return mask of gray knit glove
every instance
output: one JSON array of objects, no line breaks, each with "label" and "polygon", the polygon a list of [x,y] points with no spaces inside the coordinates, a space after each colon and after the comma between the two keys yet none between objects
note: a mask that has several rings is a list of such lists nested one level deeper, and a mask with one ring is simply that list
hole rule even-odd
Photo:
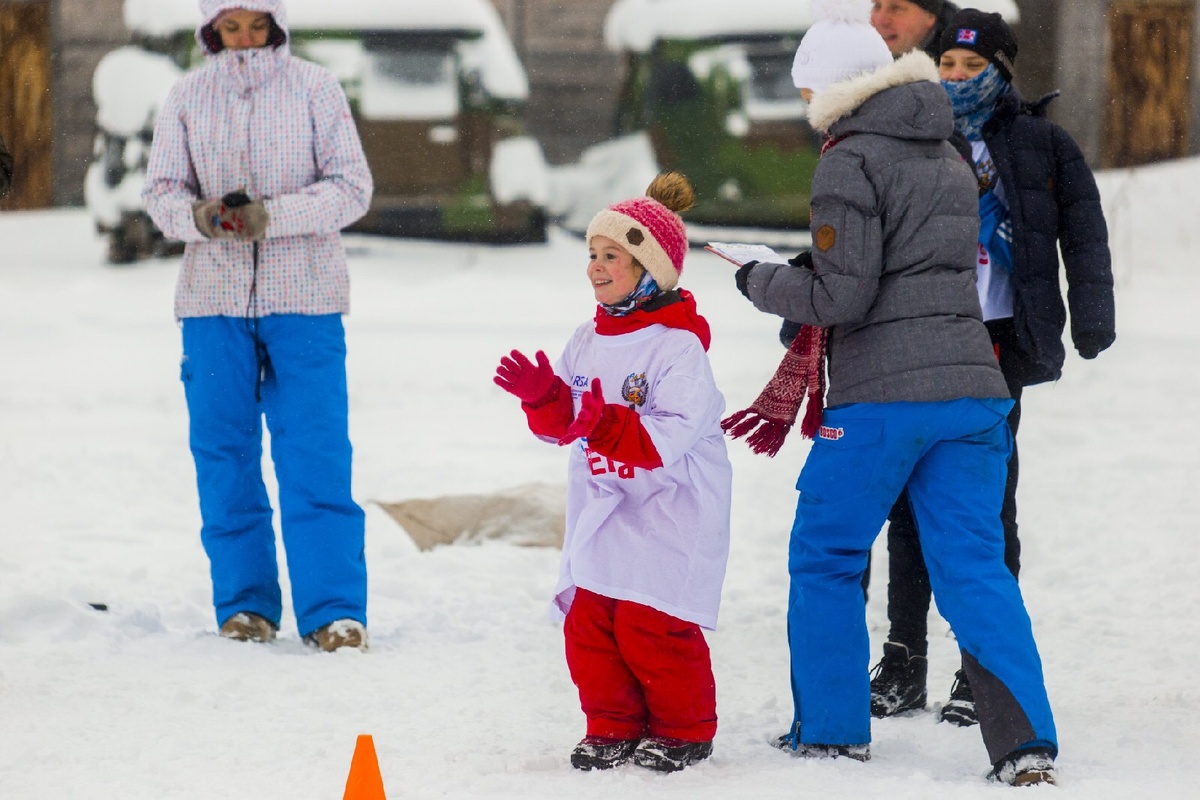
[{"label": "gray knit glove", "polygon": [[193,207],[195,224],[200,232],[209,239],[230,239],[255,241],[264,239],[269,222],[269,215],[262,200],[253,200],[241,205],[230,205],[227,198],[196,202]]}]

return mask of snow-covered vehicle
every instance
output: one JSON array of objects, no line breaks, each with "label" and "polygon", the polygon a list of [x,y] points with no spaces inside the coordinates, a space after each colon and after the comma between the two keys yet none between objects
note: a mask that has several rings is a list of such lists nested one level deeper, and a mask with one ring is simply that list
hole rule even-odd
[{"label": "snow-covered vehicle", "polygon": [[[487,0],[286,0],[292,53],[329,67],[345,88],[376,184],[370,211],[349,230],[376,234],[496,242],[545,241],[548,173],[540,145],[525,133],[518,114],[529,93],[527,77],[496,10]],[[132,188],[139,190],[158,97],[158,81],[149,92],[146,78],[131,78],[104,64],[110,60],[132,64],[132,51],[141,51],[145,65],[171,62],[187,67],[203,62],[193,34],[200,21],[197,0],[125,0],[125,20],[135,43],[106,57],[94,79],[100,132],[94,175],[89,176],[88,204],[101,230],[109,232],[112,241],[129,241],[140,205]],[[116,148],[107,134],[112,109],[134,105],[133,94],[146,105],[136,137],[118,131],[125,141],[125,175],[117,186],[107,183]]]},{"label": "snow-covered vehicle", "polygon": [[[616,0],[604,22],[607,48],[625,55],[626,73],[619,100],[615,137],[585,153],[579,164],[554,170],[551,208],[569,230],[583,230],[595,209],[640,192],[659,169],[681,170],[693,180],[699,200],[684,217],[693,229],[714,226],[793,231],[807,229],[809,213],[808,189],[819,153],[819,138],[806,123],[806,105],[791,81],[791,66],[798,43],[813,21],[809,3],[804,0]],[[1011,23],[1019,19],[1015,0],[972,0],[971,6],[1002,13]]]},{"label": "snow-covered vehicle", "polygon": [[141,206],[141,195],[155,118],[171,88],[185,70],[163,50],[170,50],[169,41],[143,40],[110,52],[101,59],[93,75],[93,94],[97,109],[94,160],[86,173],[84,189],[85,201],[99,232],[108,236],[108,260],[115,264],[129,263],[142,257],[180,252],[183,245],[165,239]]}]

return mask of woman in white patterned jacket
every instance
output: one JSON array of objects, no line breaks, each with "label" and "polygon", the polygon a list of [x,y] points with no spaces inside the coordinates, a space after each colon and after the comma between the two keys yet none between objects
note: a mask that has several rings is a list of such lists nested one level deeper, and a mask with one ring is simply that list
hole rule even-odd
[{"label": "woman in white patterned jacket", "polygon": [[200,0],[202,22],[196,34],[208,63],[178,81],[157,120],[143,199],[148,213],[167,236],[187,243],[175,295],[175,313],[182,325],[182,369],[202,518],[201,538],[211,563],[214,608],[221,635],[236,640],[271,641],[279,628],[282,611],[271,509],[261,473],[262,419],[265,414],[278,483],[282,537],[288,561],[293,608],[300,637],[321,650],[366,646],[366,577],[363,512],[352,498],[343,314],[348,312],[348,272],[339,230],[365,214],[374,187],[345,95],[331,72],[290,55],[283,0]]}]

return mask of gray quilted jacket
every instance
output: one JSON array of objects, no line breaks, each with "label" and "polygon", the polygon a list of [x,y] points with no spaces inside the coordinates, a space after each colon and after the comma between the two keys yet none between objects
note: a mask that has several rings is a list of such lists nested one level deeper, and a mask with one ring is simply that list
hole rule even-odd
[{"label": "gray quilted jacket", "polygon": [[760,263],[749,272],[747,289],[756,308],[792,320],[830,328],[828,406],[859,402],[935,402],[966,397],[1005,398],[1009,395],[981,316],[975,281],[978,222],[977,184],[971,170],[947,140],[953,130],[952,110],[931,59],[919,50],[873,72],[835,84],[813,98],[809,111],[810,124],[838,140],[821,158],[812,181],[812,267]]}]

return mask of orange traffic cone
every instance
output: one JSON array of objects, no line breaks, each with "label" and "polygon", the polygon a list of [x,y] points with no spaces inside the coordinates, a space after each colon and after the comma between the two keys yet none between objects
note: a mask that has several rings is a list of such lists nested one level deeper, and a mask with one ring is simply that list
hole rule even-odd
[{"label": "orange traffic cone", "polygon": [[358,735],[343,800],[386,800],[385,792],[372,737],[372,735]]}]

